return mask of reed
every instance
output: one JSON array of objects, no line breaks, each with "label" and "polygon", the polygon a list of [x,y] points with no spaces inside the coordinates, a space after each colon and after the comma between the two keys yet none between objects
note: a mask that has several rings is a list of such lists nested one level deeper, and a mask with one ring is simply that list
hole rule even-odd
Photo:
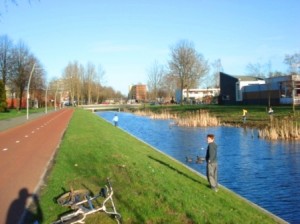
[{"label": "reed", "polygon": [[271,120],[270,121],[270,125],[267,126],[259,130],[258,133],[259,137],[262,138],[272,140],[276,140],[280,139],[284,140],[293,139],[300,139],[300,130],[297,123],[293,121],[294,120],[290,117],[285,117],[287,118],[281,119],[275,118]]},{"label": "reed", "polygon": [[215,117],[210,115],[208,111],[204,110],[199,110],[197,111],[188,112],[182,115],[177,121],[178,126],[197,127],[220,126],[220,122],[219,119]]},{"label": "reed", "polygon": [[152,119],[170,119],[174,121],[173,124],[175,125],[187,127],[203,127],[214,126],[218,126],[220,125],[220,121],[217,117],[210,115],[208,111],[206,110],[200,110],[187,112],[179,114],[177,113],[170,113],[170,112],[166,110],[159,113],[155,113],[149,110],[140,110],[135,112],[136,115],[143,116],[147,116],[151,118]]},{"label": "reed", "polygon": [[146,110],[138,110],[133,113],[139,116],[146,116],[151,118],[152,119],[160,119],[164,120],[173,119],[177,119],[177,114],[173,113],[168,112],[170,111],[165,110],[158,113],[152,112],[154,111]]},{"label": "reed", "polygon": [[191,127],[225,126],[246,127],[256,128],[258,131],[258,137],[260,138],[272,140],[293,140],[300,139],[299,114],[292,115],[288,112],[281,112],[282,107],[278,108],[278,111],[275,116],[270,116],[265,112],[265,108],[252,108],[252,113],[247,120],[247,124],[242,122],[239,115],[240,107],[222,107],[218,106],[217,109],[207,108],[192,110],[189,108],[174,107],[168,108],[162,108],[154,110],[146,109],[136,111],[135,114],[143,116],[147,116],[153,119],[172,119],[172,125]]}]

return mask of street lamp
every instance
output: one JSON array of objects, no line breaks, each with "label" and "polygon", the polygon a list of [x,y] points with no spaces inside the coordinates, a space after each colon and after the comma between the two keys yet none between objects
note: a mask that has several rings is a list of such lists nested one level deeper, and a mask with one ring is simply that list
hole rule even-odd
[{"label": "street lamp", "polygon": [[27,88],[27,121],[29,118],[29,92],[30,84],[33,72],[34,72],[35,67],[35,63],[34,62],[29,78]]},{"label": "street lamp", "polygon": [[57,109],[57,105],[56,107],[57,99],[57,94],[59,86],[59,85],[58,81],[56,84],[56,88],[54,102],[54,106],[56,112]]},{"label": "street lamp", "polygon": [[48,98],[47,94],[48,92],[48,86],[46,83],[46,87],[45,98],[45,114],[47,114],[47,110]]}]

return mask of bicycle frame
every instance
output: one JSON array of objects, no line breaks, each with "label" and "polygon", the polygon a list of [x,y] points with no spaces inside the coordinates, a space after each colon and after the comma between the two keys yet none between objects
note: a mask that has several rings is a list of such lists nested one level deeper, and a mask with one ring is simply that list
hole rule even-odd
[{"label": "bicycle frame", "polygon": [[[110,215],[114,215],[116,220],[118,224],[120,224],[121,215],[117,212],[114,204],[112,196],[113,196],[113,190],[111,185],[109,179],[107,179],[108,186],[105,186],[108,193],[108,194],[105,198],[100,207],[96,207],[93,203],[97,198],[102,197],[102,194],[99,194],[93,197],[88,196],[83,200],[79,202],[75,203],[70,207],[74,208],[78,208],[77,210],[71,213],[64,215],[57,221],[52,224],[67,224],[84,223],[84,219],[89,215],[98,212],[102,211]],[[112,210],[108,210],[106,204],[107,202],[111,202]],[[88,205],[88,207],[83,205],[86,204]]]}]

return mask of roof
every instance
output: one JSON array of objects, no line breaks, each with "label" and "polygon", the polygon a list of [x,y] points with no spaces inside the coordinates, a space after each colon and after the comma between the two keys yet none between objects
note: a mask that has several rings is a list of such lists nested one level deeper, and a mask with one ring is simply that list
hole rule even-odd
[{"label": "roof", "polygon": [[264,80],[264,79],[260,77],[248,76],[232,76],[234,77],[241,81],[255,81]]},{"label": "roof", "polygon": [[225,75],[236,79],[240,81],[259,81],[264,80],[263,78],[259,77],[252,76],[242,75],[230,75],[223,72],[220,72],[220,75]]}]

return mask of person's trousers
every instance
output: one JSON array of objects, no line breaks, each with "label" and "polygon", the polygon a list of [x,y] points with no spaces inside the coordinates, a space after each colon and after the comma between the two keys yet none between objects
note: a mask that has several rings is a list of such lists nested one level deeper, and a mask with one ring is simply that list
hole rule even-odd
[{"label": "person's trousers", "polygon": [[209,183],[212,188],[217,188],[218,186],[218,167],[217,163],[207,163],[207,179]]}]

